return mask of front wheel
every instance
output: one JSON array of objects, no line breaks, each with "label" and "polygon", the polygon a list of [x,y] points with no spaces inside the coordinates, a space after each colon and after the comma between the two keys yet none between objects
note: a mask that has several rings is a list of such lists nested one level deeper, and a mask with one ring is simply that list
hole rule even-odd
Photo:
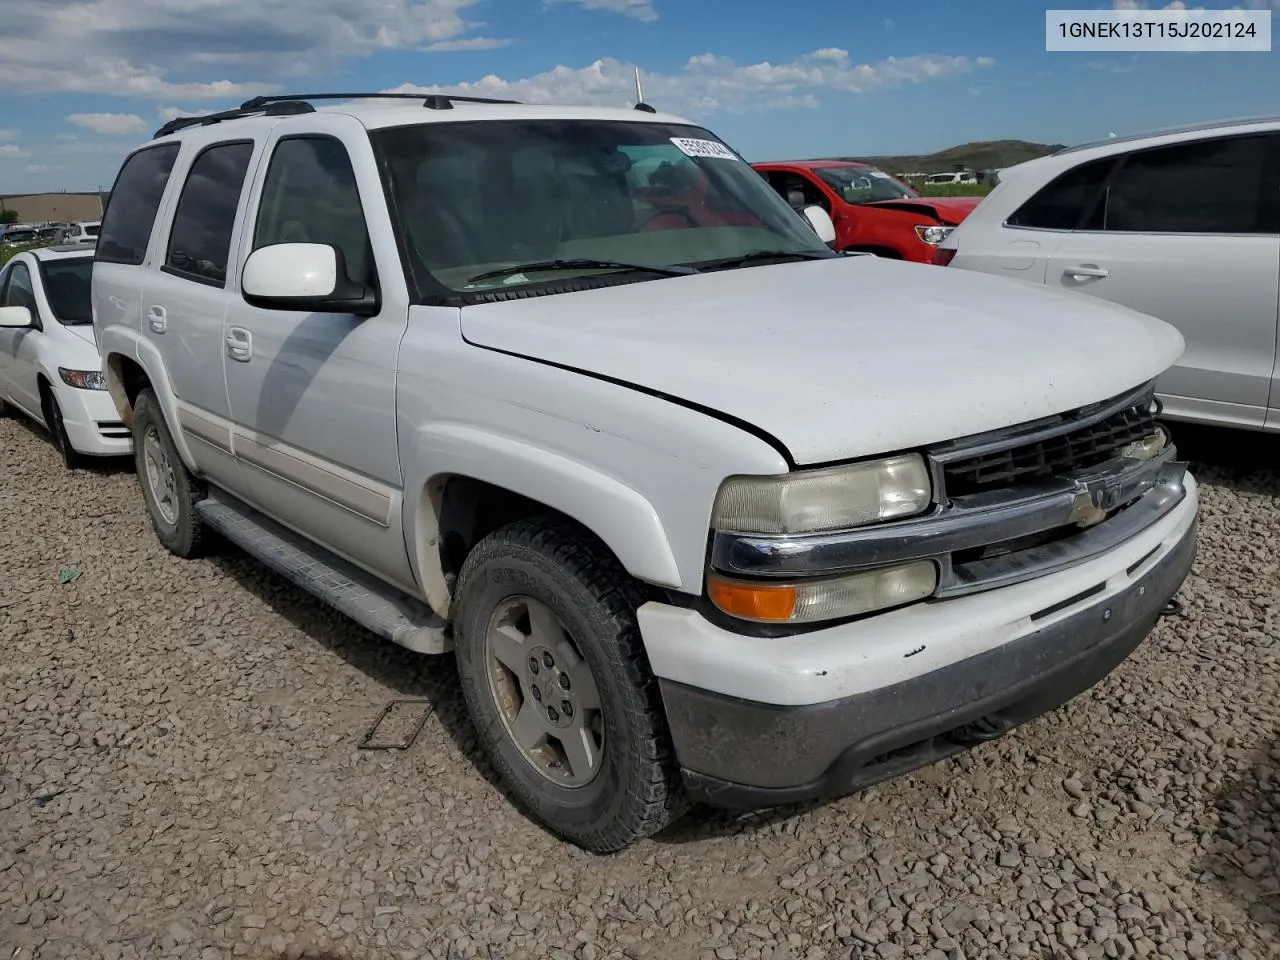
[{"label": "front wheel", "polygon": [[455,627],[458,667],[468,708],[485,751],[505,784],[528,811],[559,836],[593,852],[614,852],[659,831],[685,811],[684,799],[655,680],[644,653],[634,613],[638,598],[633,584],[603,547],[568,523],[538,519],[518,522],[486,537],[470,553],[459,576]]},{"label": "front wheel", "polygon": [[197,557],[203,550],[205,529],[195,512],[195,506],[204,496],[204,487],[187,469],[177,451],[154,393],[150,388],[141,391],[134,404],[133,434],[135,467],[144,498],[157,538],[171,552],[183,558]]},{"label": "front wheel", "polygon": [[62,412],[53,391],[46,387],[43,392],[44,410],[46,425],[52,435],[54,444],[65,469],[70,470],[79,470],[87,466],[88,458],[74,448],[67,432]]}]

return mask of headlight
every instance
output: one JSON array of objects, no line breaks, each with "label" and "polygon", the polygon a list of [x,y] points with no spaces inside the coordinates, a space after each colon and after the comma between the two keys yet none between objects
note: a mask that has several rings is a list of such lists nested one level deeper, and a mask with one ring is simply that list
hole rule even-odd
[{"label": "headlight", "polygon": [[919,239],[928,244],[936,246],[948,237],[954,230],[954,226],[924,225],[916,225],[914,229]]},{"label": "headlight", "polygon": [[933,497],[928,469],[922,457],[915,453],[862,463],[773,476],[738,476],[728,478],[721,486],[713,508],[712,525],[716,531],[763,535],[803,534],[845,529],[920,513],[928,508]]},{"label": "headlight", "polygon": [[857,574],[782,584],[734,580],[713,573],[708,579],[708,595],[718,608],[731,616],[762,623],[799,624],[838,619],[890,608],[927,598],[937,587],[937,568],[932,561],[921,561]]},{"label": "headlight", "polygon": [[76,389],[91,390],[107,390],[107,381],[105,375],[100,371],[76,370],[58,367],[58,372],[62,380],[68,385]]}]

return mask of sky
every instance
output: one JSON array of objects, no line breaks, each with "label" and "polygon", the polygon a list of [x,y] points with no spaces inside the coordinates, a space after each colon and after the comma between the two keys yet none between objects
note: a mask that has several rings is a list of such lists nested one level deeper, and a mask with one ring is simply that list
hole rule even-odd
[{"label": "sky", "polygon": [[[1079,0],[1049,4],[1008,0],[527,0],[0,0],[0,193],[109,188],[123,156],[171,116],[223,110],[257,94],[273,92],[440,90],[534,101],[630,106],[634,99],[634,65],[642,68],[646,101],[706,126],[750,160],[929,152],[972,140],[1013,139],[1069,144],[1188,122],[1280,111],[1280,52],[1110,54],[1045,52],[1045,8],[1146,7],[1148,0]],[[1280,10],[1280,0],[1237,0],[1235,6]]]}]

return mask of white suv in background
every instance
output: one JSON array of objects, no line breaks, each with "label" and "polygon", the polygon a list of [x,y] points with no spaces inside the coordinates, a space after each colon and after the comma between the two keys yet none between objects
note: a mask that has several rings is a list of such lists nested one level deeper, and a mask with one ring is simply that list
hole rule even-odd
[{"label": "white suv in background", "polygon": [[1003,170],[997,187],[940,246],[935,264],[1017,278],[1116,302],[1169,322],[1183,333],[1187,349],[1178,363],[1156,381],[1165,417],[1280,432],[1280,364],[1276,350],[1280,309],[1280,118],[1223,122],[1087,144]]},{"label": "white suv in background", "polygon": [[1183,339],[1167,324],[1112,305],[924,265],[834,254],[820,207],[808,224],[731,148],[691,121],[649,110],[529,105],[434,95],[325,106],[322,97],[258,98],[224,114],[173,121],[127,157],[112,190],[94,260],[94,312],[112,397],[134,431],[140,488],[158,538],[174,554],[194,557],[215,530],[378,635],[426,654],[452,651],[478,738],[513,796],[559,834],[593,850],[615,850],[661,829],[696,799],[741,808],[846,793],[996,737],[1095,684],[1140,644],[1189,571],[1196,549],[1196,485],[1152,414],[1152,380],[1178,358]]}]

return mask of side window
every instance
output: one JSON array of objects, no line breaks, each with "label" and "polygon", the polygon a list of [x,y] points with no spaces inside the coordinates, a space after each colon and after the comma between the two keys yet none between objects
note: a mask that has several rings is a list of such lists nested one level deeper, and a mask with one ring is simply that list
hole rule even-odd
[{"label": "side window", "polygon": [[224,285],[237,210],[253,148],[252,142],[234,142],[206,148],[193,163],[176,207],[165,264],[167,271],[220,286]]},{"label": "side window", "polygon": [[821,189],[805,176],[789,172],[780,172],[770,174],[770,182],[783,198],[798,212],[811,205],[821,206],[830,214],[832,210],[831,203]]},{"label": "side window", "polygon": [[1100,206],[1094,203],[1116,160],[1112,156],[1080,165],[1058,176],[1023,204],[1006,222],[1012,226],[1056,230],[1091,229],[1094,216],[1090,216],[1090,224],[1082,225],[1081,220],[1092,211],[1100,217]]},{"label": "side window", "polygon": [[12,267],[5,290],[4,301],[4,306],[20,306],[27,307],[35,317],[37,313],[37,305],[29,270],[25,264],[19,263]]},{"label": "side window", "polygon": [[113,186],[104,216],[95,255],[96,261],[135,265],[142,264],[166,184],[180,148],[178,143],[141,149],[126,160]]},{"label": "side window", "polygon": [[1136,152],[1127,156],[1112,181],[1106,197],[1103,227],[1106,231],[1204,233],[1253,233],[1263,231],[1263,181],[1270,138],[1264,134],[1192,142]]},{"label": "side window", "polygon": [[296,137],[279,140],[271,158],[261,196],[252,249],[278,243],[303,242],[328,244],[337,247],[344,255],[349,280],[376,288],[376,274],[368,231],[352,166],[346,149],[338,140],[325,137]]}]

